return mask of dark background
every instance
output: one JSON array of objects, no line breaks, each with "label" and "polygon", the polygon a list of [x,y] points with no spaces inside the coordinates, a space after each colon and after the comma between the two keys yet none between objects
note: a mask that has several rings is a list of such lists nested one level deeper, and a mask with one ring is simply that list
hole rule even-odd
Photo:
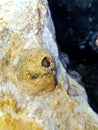
[{"label": "dark background", "polygon": [[89,103],[94,110],[95,111],[98,113],[98,48],[95,43],[98,36],[98,0],[48,0],[50,9],[51,11],[53,21],[55,26],[56,32],[56,36],[58,45],[61,51],[62,51],[68,54],[70,60],[70,64],[67,66],[72,70],[76,70],[82,77],[83,83],[88,95]]}]

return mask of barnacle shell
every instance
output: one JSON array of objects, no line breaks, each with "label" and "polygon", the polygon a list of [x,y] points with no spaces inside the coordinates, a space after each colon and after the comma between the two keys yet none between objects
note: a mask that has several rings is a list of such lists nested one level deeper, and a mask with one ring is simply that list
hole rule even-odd
[{"label": "barnacle shell", "polygon": [[55,74],[56,76],[56,69],[54,61],[50,55],[46,51],[42,50],[35,49],[32,49],[25,51],[23,55],[24,56],[21,56],[18,64],[17,77],[19,85],[18,83],[19,90],[20,88],[23,92],[27,92],[26,93],[31,95],[38,94],[42,94],[46,92],[48,92],[54,90],[54,89],[56,85]]}]

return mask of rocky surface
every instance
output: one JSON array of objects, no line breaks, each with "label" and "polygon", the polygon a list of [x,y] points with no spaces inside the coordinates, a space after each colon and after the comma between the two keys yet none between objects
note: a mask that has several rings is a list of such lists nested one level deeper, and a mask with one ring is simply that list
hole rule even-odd
[{"label": "rocky surface", "polygon": [[86,92],[85,92],[84,88],[71,78],[67,73],[59,59],[58,50],[55,40],[55,32],[47,2],[46,0],[17,0],[19,1],[9,0],[7,1],[1,0],[0,5],[0,129],[7,130],[22,130],[20,129],[29,130],[75,130],[98,130],[98,116],[93,111],[88,104]]}]

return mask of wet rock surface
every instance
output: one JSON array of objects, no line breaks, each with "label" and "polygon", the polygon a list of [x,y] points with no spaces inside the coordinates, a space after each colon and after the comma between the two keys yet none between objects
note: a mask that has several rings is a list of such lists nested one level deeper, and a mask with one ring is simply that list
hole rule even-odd
[{"label": "wet rock surface", "polygon": [[97,40],[98,32],[98,13],[97,9],[98,5],[98,1],[96,0],[74,0],[76,1],[70,0],[48,0],[49,2],[50,7],[52,15],[52,16],[56,30],[57,41],[59,46],[62,51],[68,54],[70,60],[70,64],[64,67],[71,70],[72,71],[68,71],[72,77],[75,77],[76,75],[76,71],[73,75],[73,70],[77,71],[82,77],[82,82],[83,82],[88,94],[89,102],[93,109],[98,113],[98,100],[97,102],[98,96],[98,77],[97,79],[98,73],[98,59],[98,48],[96,38]]}]

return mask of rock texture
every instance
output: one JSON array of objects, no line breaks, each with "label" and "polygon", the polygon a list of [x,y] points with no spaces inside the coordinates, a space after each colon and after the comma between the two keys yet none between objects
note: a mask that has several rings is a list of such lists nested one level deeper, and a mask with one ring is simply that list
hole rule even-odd
[{"label": "rock texture", "polygon": [[47,2],[46,0],[16,0],[18,1],[10,0],[1,0],[0,3],[0,130],[53,130],[98,130],[98,118],[97,114],[92,111],[87,102],[87,98],[86,93],[83,87],[81,86],[69,76],[64,68],[61,63],[59,58],[58,51],[55,40],[55,32]]}]

